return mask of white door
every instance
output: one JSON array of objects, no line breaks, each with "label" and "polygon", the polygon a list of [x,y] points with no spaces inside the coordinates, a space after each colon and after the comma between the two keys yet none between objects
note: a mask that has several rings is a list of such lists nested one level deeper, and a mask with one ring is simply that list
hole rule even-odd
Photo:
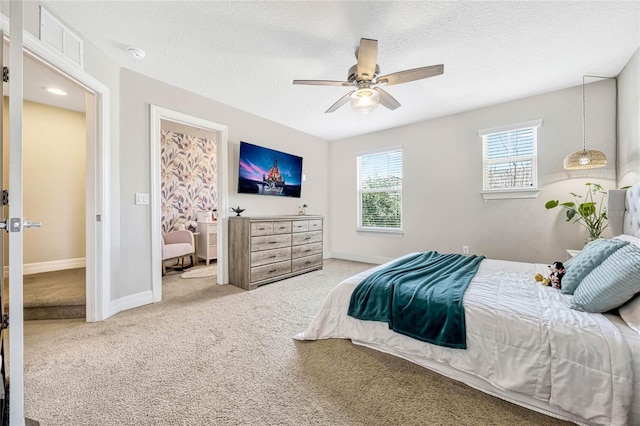
[{"label": "white door", "polygon": [[[23,232],[25,228],[40,227],[40,223],[33,223],[23,219],[22,170],[22,123],[23,89],[23,6],[20,0],[11,0],[10,7],[9,88],[9,127],[8,174],[9,180],[8,195],[8,215],[0,225],[7,232],[8,238],[9,280],[9,312],[8,347],[4,349],[4,355],[8,360],[8,377],[6,383],[9,393],[9,426],[20,426],[25,424],[24,410],[23,311]],[[3,174],[3,162],[0,162],[0,180]],[[7,362],[5,358],[5,373]],[[6,211],[3,207],[3,216]]]}]

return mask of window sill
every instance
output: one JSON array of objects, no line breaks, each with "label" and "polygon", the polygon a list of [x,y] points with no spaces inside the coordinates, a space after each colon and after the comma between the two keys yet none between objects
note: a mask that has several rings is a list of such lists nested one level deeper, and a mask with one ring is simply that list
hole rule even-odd
[{"label": "window sill", "polygon": [[482,191],[482,195],[485,201],[487,200],[506,199],[516,199],[537,198],[539,191],[538,189],[521,189],[519,190],[504,190]]},{"label": "window sill", "polygon": [[374,233],[385,234],[391,236],[403,237],[403,233],[404,233],[402,229],[379,228],[367,228],[359,227],[355,229],[359,233]]}]

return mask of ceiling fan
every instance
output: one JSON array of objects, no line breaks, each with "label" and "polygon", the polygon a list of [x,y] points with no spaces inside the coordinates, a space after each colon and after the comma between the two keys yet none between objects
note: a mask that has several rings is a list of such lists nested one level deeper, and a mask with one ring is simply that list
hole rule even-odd
[{"label": "ceiling fan", "polygon": [[367,113],[372,111],[380,104],[394,111],[400,104],[397,100],[381,87],[413,81],[443,74],[444,70],[443,64],[429,66],[406,70],[382,76],[378,75],[381,71],[377,62],[378,40],[361,38],[359,47],[356,51],[357,64],[349,68],[347,81],[319,80],[293,80],[293,84],[352,87],[354,89],[343,96],[328,109],[325,113],[332,113],[350,100],[353,109],[361,113]]}]

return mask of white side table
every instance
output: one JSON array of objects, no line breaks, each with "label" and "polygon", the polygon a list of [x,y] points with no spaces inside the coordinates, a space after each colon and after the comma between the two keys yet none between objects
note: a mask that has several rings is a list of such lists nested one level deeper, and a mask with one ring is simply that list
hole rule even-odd
[{"label": "white side table", "polygon": [[199,232],[197,247],[198,252],[197,256],[205,260],[206,265],[209,265],[210,260],[217,259],[217,221],[213,221],[211,222],[197,222],[197,232]]},{"label": "white side table", "polygon": [[566,251],[569,256],[569,258],[572,258],[576,256],[581,250],[577,250],[567,249]]}]

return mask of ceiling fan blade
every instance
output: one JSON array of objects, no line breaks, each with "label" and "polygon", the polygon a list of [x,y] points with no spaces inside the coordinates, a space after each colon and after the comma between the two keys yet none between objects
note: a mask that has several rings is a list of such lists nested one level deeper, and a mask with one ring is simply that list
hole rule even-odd
[{"label": "ceiling fan blade", "polygon": [[352,83],[344,81],[319,80],[293,80],[293,84],[310,85],[333,86],[352,86]]},{"label": "ceiling fan blade", "polygon": [[378,41],[376,40],[361,38],[357,54],[357,73],[360,79],[371,80],[374,76],[376,69],[377,61]]},{"label": "ceiling fan blade", "polygon": [[332,105],[329,109],[325,111],[325,113],[329,113],[333,112],[342,106],[350,100],[350,95],[356,91],[351,91],[345,95]]},{"label": "ceiling fan blade", "polygon": [[444,70],[444,64],[438,64],[440,65],[435,65],[417,68],[398,72],[379,77],[376,84],[386,85],[390,85],[403,83],[417,80],[431,77],[443,74]]},{"label": "ceiling fan blade", "polygon": [[380,96],[379,101],[382,105],[391,110],[395,110],[397,108],[401,106],[401,104],[392,96],[387,92],[377,87],[373,89],[378,92]]}]

